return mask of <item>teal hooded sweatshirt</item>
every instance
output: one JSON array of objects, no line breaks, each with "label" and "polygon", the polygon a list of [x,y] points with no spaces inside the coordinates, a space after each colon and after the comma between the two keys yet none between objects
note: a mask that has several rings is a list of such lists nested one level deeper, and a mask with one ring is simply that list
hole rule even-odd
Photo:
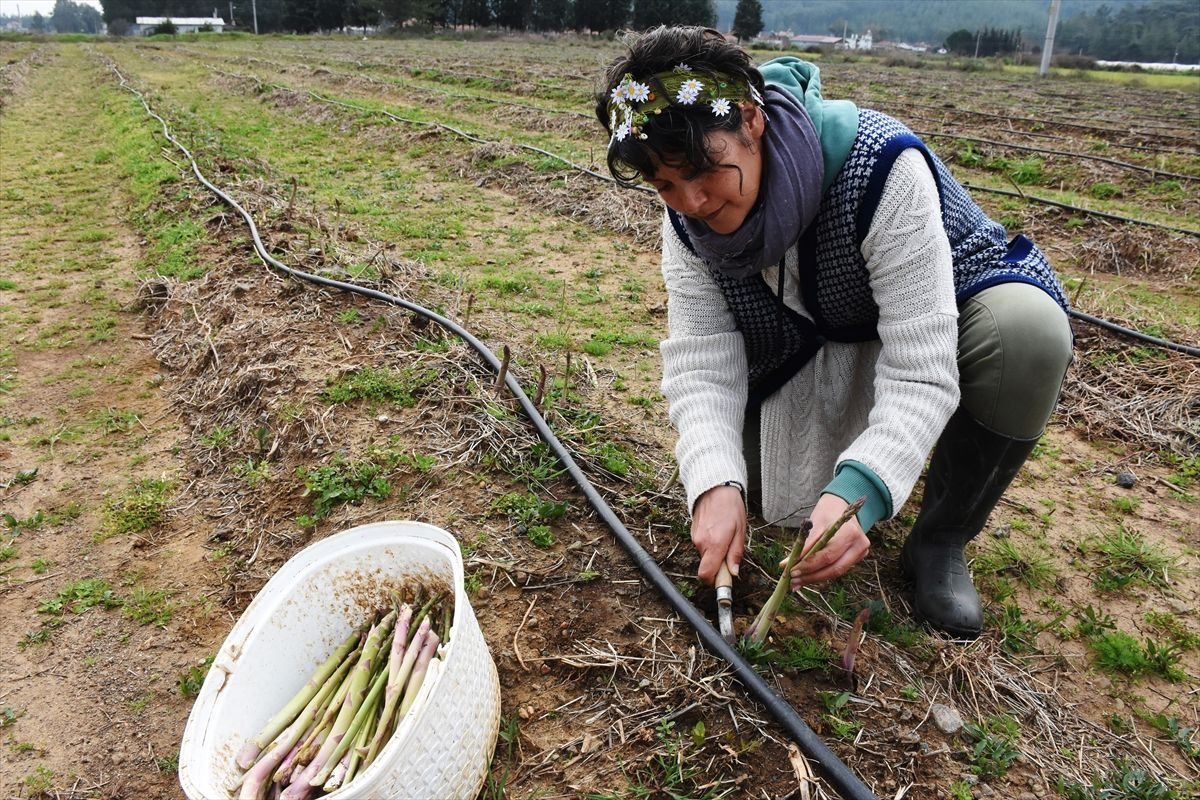
[{"label": "teal hooded sweatshirt", "polygon": [[824,164],[824,176],[822,192],[826,191],[836,178],[845,162],[857,134],[858,108],[853,102],[846,100],[826,100],[822,97],[819,69],[816,65],[793,56],[784,56],[762,64],[759,69],[766,83],[786,90],[803,103],[820,138]]}]

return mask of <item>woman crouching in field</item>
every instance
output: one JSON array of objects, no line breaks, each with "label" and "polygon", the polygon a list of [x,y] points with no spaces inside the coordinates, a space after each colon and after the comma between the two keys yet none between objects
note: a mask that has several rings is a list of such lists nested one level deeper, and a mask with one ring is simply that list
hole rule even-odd
[{"label": "woman crouching in field", "polygon": [[692,517],[692,539],[700,555],[699,578],[711,584],[723,563],[736,576],[745,546],[748,506],[773,523],[797,525],[810,513],[815,536],[859,496],[868,500],[821,552],[797,567],[790,577],[793,589],[843,576],[869,549],[866,531],[904,506],[932,449],[919,516],[901,551],[902,567],[914,582],[917,611],[929,624],[955,637],[976,637],[984,617],[963,553],[1039,439],[1058,397],[1073,345],[1062,286],[1041,252],[1022,235],[1009,242],[1004,228],[987,217],[931,151],[900,122],[884,114],[821,97],[818,68],[791,56],[755,68],[747,54],[713,30],[663,27],[629,39],[628,53],[611,65],[596,111],[611,136],[607,156],[610,171],[625,187],[647,182],[666,204],[661,265],[669,296],[668,339],[662,343],[663,388],[678,435],[676,454]]}]

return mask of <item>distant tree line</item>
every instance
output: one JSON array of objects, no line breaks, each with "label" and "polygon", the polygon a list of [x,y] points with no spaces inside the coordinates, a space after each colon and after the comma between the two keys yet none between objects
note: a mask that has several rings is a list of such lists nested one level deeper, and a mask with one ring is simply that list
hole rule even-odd
[{"label": "distant tree line", "polygon": [[1200,8],[1194,0],[1160,0],[1160,2],[1126,6],[1117,11],[1106,4],[1063,22],[1056,33],[1055,52],[1087,55],[1098,59],[1150,62],[1200,63]]},{"label": "distant tree line", "polygon": [[38,12],[20,17],[21,24],[29,29],[39,33],[51,32],[58,33],[75,33],[98,34],[102,32],[104,27],[101,13],[92,6],[67,0],[57,0],[51,14],[47,17]]},{"label": "distant tree line", "polygon": [[984,28],[974,32],[963,29],[951,33],[946,39],[944,46],[949,52],[962,55],[985,57],[1021,52],[1023,46],[1021,30],[1001,30],[990,28]]},{"label": "distant tree line", "polygon": [[[1048,21],[1049,0],[989,0],[985,2],[954,2],[950,0],[771,0],[763,3],[764,30],[812,34],[872,31],[876,44],[884,39],[935,45],[964,30],[973,38],[968,52],[973,53],[975,32],[991,29],[1023,32],[1026,52],[1040,52]],[[1056,34],[1055,53],[1083,54],[1098,59],[1200,63],[1200,3],[1195,0],[1063,0]],[[716,0],[721,29],[733,26],[740,0]]]},{"label": "distant tree line", "polygon": [[[413,24],[431,27],[481,28],[496,27],[514,31],[610,31],[630,26],[640,29],[660,24],[716,25],[715,0],[255,0],[259,33],[282,32],[306,33],[368,27],[400,27]],[[211,16],[215,0],[101,0],[104,20],[112,26],[115,21],[132,22],[139,16]],[[250,0],[234,0],[234,25],[245,30],[252,26]],[[229,0],[216,0],[217,15],[228,16]]]}]

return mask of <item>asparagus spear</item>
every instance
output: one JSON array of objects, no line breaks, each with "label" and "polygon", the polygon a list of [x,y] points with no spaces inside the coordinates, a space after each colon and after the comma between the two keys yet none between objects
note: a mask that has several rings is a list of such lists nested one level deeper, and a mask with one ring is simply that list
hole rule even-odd
[{"label": "asparagus spear", "polygon": [[369,719],[374,715],[388,678],[387,670],[380,670],[374,679],[369,692],[355,714],[344,735],[331,752],[325,764],[309,782],[312,787],[323,786],[328,781],[344,755],[346,755]]},{"label": "asparagus spear", "polygon": [[342,783],[347,784],[354,778],[361,769],[365,769],[373,761],[373,757],[368,758],[368,743],[373,740],[380,721],[380,717],[373,717],[363,729],[350,755],[350,759]]},{"label": "asparagus spear", "polygon": [[823,549],[836,532],[865,504],[866,497],[862,497],[849,505],[840,517],[833,522],[821,535],[811,548],[801,555],[804,543],[812,526],[811,520],[806,519],[795,540],[774,591],[768,600],[745,633],[743,639],[758,645],[764,644],[779,608],[789,589],[791,572],[795,565],[808,558]]},{"label": "asparagus spear", "polygon": [[288,704],[269,720],[253,739],[247,742],[237,756],[236,763],[243,769],[249,769],[261,751],[268,746],[275,737],[289,725],[324,684],[358,642],[362,627],[348,636],[344,642],[318,669],[306,684],[292,699]]},{"label": "asparagus spear", "polygon": [[349,678],[349,687],[337,716],[316,755],[301,774],[283,794],[280,800],[302,800],[309,796],[311,787],[309,783],[325,766],[332,753],[345,736],[346,732],[356,713],[362,704],[368,691],[368,684],[377,665],[376,660],[382,643],[391,629],[396,617],[396,611],[386,615],[371,631],[364,646],[362,654]]},{"label": "asparagus spear", "polygon": [[256,800],[261,796],[277,767],[289,757],[294,759],[300,748],[299,741],[330,697],[341,684],[345,675],[356,661],[356,654],[352,652],[345,656],[335,672],[329,676],[295,719],[271,744],[269,748],[250,768],[245,776],[238,800]]},{"label": "asparagus spear", "polygon": [[[314,757],[323,743],[343,703],[345,697],[349,690],[354,671],[345,674],[337,690],[329,698],[324,708],[317,718],[317,722],[306,732],[302,740],[300,749],[289,770],[285,771],[282,766],[276,773],[276,780],[282,780],[285,784],[291,782],[289,776],[302,770]],[[357,656],[361,660],[362,653],[361,648]]]},{"label": "asparagus spear", "polygon": [[367,754],[367,764],[372,761],[386,739],[395,710],[402,699],[402,693],[412,671],[426,639],[431,634],[429,621],[426,616],[417,627],[411,642],[402,655],[402,660],[394,676],[389,672],[389,679],[386,691],[384,708],[378,725]]},{"label": "asparagus spear", "polygon": [[[412,619],[412,626],[416,626],[424,620],[430,613],[435,604],[441,600],[445,595],[445,593],[440,593],[430,598],[414,615]],[[415,628],[410,628],[409,638],[411,639],[414,634]]]},{"label": "asparagus spear", "polygon": [[437,634],[430,631],[425,640],[406,686],[403,700],[397,715],[398,719],[402,718],[410,709],[413,704],[420,689],[439,642]]}]

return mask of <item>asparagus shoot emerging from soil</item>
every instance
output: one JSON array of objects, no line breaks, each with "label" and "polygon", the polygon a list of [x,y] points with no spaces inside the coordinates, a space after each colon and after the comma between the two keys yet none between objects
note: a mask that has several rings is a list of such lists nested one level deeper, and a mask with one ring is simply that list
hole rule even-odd
[{"label": "asparagus shoot emerging from soil", "polygon": [[775,588],[772,594],[743,636],[744,640],[760,646],[765,643],[771,627],[781,605],[789,590],[792,570],[796,565],[822,550],[839,529],[864,505],[866,497],[862,497],[850,504],[840,516],[825,530],[811,548],[801,554],[808,534],[812,527],[811,520],[806,519],[795,540]]}]

